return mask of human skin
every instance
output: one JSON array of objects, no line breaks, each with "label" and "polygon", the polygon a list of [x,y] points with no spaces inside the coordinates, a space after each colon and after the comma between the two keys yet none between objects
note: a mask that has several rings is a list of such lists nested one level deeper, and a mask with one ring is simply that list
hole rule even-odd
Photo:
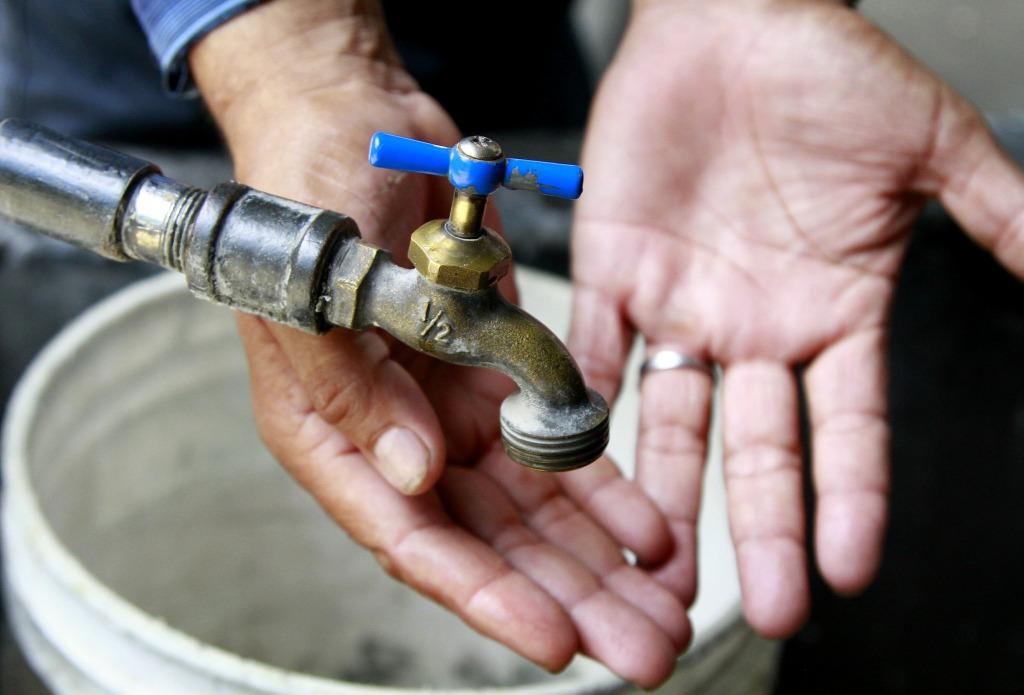
[{"label": "human skin", "polygon": [[[972,238],[1019,276],[1024,275],[1024,177],[995,143],[977,111],[867,20],[832,0],[639,0],[624,41],[593,106],[583,157],[588,187],[577,209],[573,238],[574,318],[570,344],[586,376],[611,401],[618,390],[628,350],[636,333],[645,339],[648,353],[668,348],[720,364],[729,519],[739,567],[745,616],[764,636],[783,637],[798,629],[810,611],[797,394],[804,388],[811,430],[816,563],[825,580],[841,594],[866,588],[878,569],[887,514],[889,478],[885,348],[890,305],[912,222],[926,199],[937,196]],[[637,457],[638,480],[670,520],[675,549],[668,561],[644,566],[688,606],[696,594],[696,531],[712,389],[711,379],[692,369],[649,374],[644,380]]]},{"label": "human skin", "polygon": [[[667,678],[690,638],[690,626],[682,603],[644,571],[625,562],[623,548],[650,564],[662,563],[673,550],[668,525],[652,501],[605,458],[572,475],[557,477],[517,466],[502,453],[497,407],[513,386],[505,377],[490,371],[452,366],[412,351],[381,332],[336,330],[319,338],[249,316],[238,315],[238,326],[249,361],[255,416],[267,448],[354,539],[371,550],[389,573],[452,610],[470,625],[551,671],[561,670],[578,651],[594,657],[628,680],[650,688]],[[190,64],[199,88],[228,143],[238,180],[256,188],[353,216],[366,240],[388,249],[404,264],[409,234],[425,220],[447,216],[451,193],[443,180],[371,169],[365,161],[370,137],[378,129],[450,146],[459,138],[452,121],[401,68],[375,3],[277,0],[262,4],[214,30],[190,51]],[[502,289],[514,297],[511,281]]]}]

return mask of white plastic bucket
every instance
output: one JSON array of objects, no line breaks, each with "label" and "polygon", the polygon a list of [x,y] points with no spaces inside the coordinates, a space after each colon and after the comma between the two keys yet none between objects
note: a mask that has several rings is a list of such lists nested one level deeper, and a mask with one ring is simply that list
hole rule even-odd
[{"label": "white plastic bucket", "polygon": [[[179,276],[166,275],[138,283],[95,307],[61,333],[33,363],[10,403],[4,430],[3,524],[7,606],[16,636],[32,666],[56,693],[324,694],[411,692],[591,693],[624,691],[624,685],[598,664],[579,657],[562,675],[552,677],[468,629],[448,613],[387,577],[368,553],[351,542],[264,451],[252,422],[243,359],[229,311],[192,299]],[[728,537],[717,448],[712,450],[700,530],[700,596],[692,613],[696,642],[666,691],[754,693],[771,679],[773,649],[752,637],[738,616],[739,594]],[[525,307],[558,332],[567,328],[570,298],[567,282],[523,269],[519,273]],[[612,451],[622,463],[632,461],[637,411],[634,363],[613,422]]]}]

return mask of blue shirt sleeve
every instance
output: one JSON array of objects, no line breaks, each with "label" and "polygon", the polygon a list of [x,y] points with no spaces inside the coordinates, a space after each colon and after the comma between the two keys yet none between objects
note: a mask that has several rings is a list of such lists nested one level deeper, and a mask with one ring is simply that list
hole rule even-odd
[{"label": "blue shirt sleeve", "polygon": [[235,16],[258,4],[260,0],[131,0],[131,4],[148,39],[150,47],[159,62],[165,90],[175,96],[195,96],[197,92],[188,72],[187,53],[192,44],[213,29]]}]

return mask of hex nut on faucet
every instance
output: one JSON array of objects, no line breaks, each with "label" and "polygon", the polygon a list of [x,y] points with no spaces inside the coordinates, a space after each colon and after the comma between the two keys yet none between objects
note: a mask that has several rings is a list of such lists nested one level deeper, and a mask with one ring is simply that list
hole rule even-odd
[{"label": "hex nut on faucet", "polygon": [[411,236],[408,256],[415,267],[426,279],[444,286],[467,291],[484,289],[495,283],[508,272],[511,262],[511,251],[506,242],[492,230],[483,228],[477,238],[458,238],[445,230],[446,220],[434,220],[418,228]]}]

